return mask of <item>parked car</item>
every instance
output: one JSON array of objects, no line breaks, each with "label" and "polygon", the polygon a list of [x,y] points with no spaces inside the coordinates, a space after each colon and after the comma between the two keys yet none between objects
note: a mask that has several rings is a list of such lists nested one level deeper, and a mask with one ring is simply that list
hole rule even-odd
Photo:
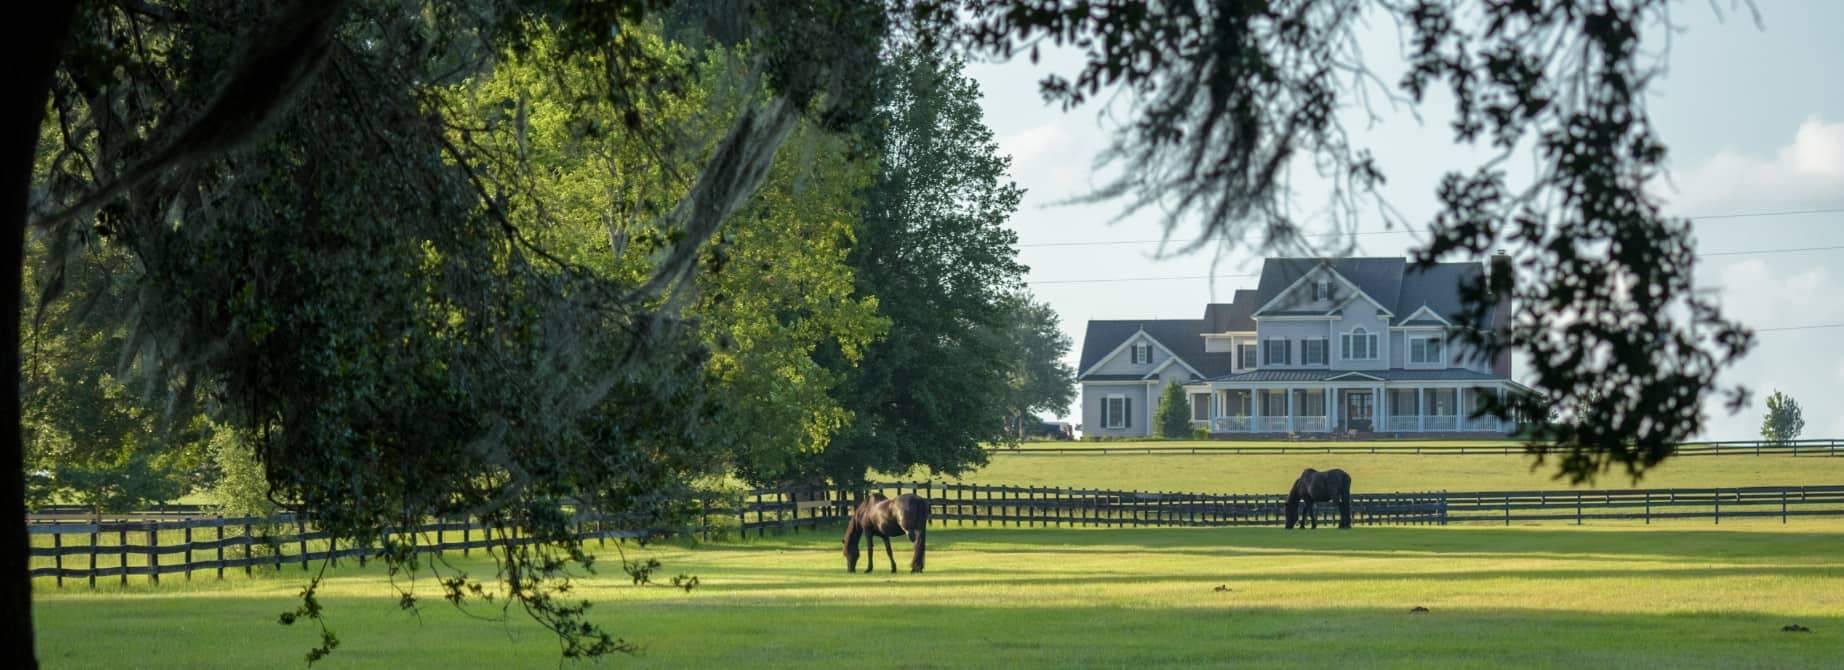
[{"label": "parked car", "polygon": [[1040,422],[1038,430],[1035,434],[1048,439],[1068,441],[1074,439],[1074,429],[1070,424],[1057,422]]}]

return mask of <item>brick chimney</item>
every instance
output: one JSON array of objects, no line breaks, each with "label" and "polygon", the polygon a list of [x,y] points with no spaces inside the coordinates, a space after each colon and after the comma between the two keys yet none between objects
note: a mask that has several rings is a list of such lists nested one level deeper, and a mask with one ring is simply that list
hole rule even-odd
[{"label": "brick chimney", "polygon": [[[1496,304],[1489,322],[1493,331],[1501,342],[1509,342],[1512,311],[1512,302],[1515,274],[1512,259],[1505,251],[1500,250],[1491,257],[1488,265],[1487,286],[1491,295],[1496,298]],[[1495,376],[1511,378],[1511,351],[1508,347],[1501,350],[1493,357],[1492,371]]]}]

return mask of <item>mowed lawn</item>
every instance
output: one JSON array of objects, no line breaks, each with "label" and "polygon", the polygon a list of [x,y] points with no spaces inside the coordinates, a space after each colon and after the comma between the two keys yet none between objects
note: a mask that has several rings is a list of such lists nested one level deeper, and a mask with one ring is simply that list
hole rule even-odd
[{"label": "mowed lawn", "polygon": [[[597,618],[644,650],[607,664],[614,667],[963,668],[1173,667],[1513,667],[1830,668],[1844,657],[1844,553],[1839,550],[1840,519],[1693,528],[1397,527],[1288,532],[1277,529],[1008,529],[936,527],[931,532],[927,574],[845,574],[836,530],[695,547],[628,547],[628,558],[658,557],[664,574],[695,573],[703,584],[690,594],[665,587],[634,587],[615,569],[613,547],[602,552],[614,574],[589,580],[580,593],[598,603]],[[35,610],[42,658],[53,668],[298,667],[315,634],[311,626],[278,626],[277,613],[293,607],[304,574],[291,570],[267,577],[92,590],[40,584]],[[504,624],[470,619],[441,602],[431,581],[416,585],[426,604],[414,615],[398,609],[396,595],[375,568],[336,570],[323,591],[329,623],[343,642],[324,668],[556,668],[557,649],[552,637],[516,612]],[[1781,632],[1788,623],[1808,626],[1811,633]]]},{"label": "mowed lawn", "polygon": [[1285,493],[1303,468],[1342,468],[1352,475],[1354,492],[1482,491],[1571,489],[1692,488],[1755,486],[1844,485],[1844,457],[1811,457],[1734,455],[1677,457],[1667,460],[1636,483],[1621,468],[1600,476],[1594,482],[1578,488],[1565,479],[1557,479],[1554,459],[1534,470],[1531,457],[1519,455],[1283,454],[1222,454],[1200,455],[1134,454],[1024,454],[999,452],[991,457],[989,465],[956,479],[937,476],[936,480],[969,483],[1211,493]]}]

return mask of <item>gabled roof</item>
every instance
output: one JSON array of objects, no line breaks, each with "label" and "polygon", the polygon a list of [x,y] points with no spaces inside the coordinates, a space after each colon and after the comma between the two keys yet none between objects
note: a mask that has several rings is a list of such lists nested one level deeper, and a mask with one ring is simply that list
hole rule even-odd
[{"label": "gabled roof", "polygon": [[[1400,257],[1364,257],[1333,259],[1307,258],[1273,258],[1265,260],[1253,305],[1267,305],[1316,268],[1325,266],[1345,279],[1380,305],[1397,315],[1409,315],[1425,307],[1444,320],[1453,321],[1460,312],[1459,288],[1463,283],[1477,280],[1486,270],[1481,262],[1438,263],[1426,268],[1419,268]],[[1284,305],[1278,305],[1263,315],[1279,315],[1300,313]]]},{"label": "gabled roof", "polygon": [[1207,354],[1204,350],[1204,320],[1092,320],[1088,323],[1082,346],[1078,374],[1090,370],[1134,335],[1142,330],[1186,364],[1206,377],[1227,374],[1232,368],[1233,355],[1228,352]]},{"label": "gabled roof", "polygon": [[[1332,259],[1310,258],[1271,258],[1265,260],[1257,288],[1256,305],[1268,305],[1317,267],[1326,266],[1386,309],[1396,306],[1406,260],[1399,257],[1389,258],[1348,258]],[[1287,305],[1275,305],[1283,310]]]},{"label": "gabled roof", "polygon": [[1436,315],[1450,322],[1456,321],[1461,311],[1459,288],[1463,283],[1478,280],[1484,274],[1484,264],[1477,262],[1457,262],[1453,263],[1438,263],[1426,269],[1418,269],[1410,265],[1402,275],[1401,289],[1394,311],[1398,314],[1411,314],[1425,306]]},{"label": "gabled roof", "polygon": [[1203,319],[1205,331],[1209,333],[1240,332],[1255,331],[1256,327],[1251,315],[1257,305],[1257,291],[1246,289],[1235,290],[1230,303],[1214,303],[1207,305]]}]

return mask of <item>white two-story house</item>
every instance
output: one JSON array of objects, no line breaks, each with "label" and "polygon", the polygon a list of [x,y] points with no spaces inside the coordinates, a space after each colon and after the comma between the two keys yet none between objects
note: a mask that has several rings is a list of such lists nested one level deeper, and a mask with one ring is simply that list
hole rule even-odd
[{"label": "white two-story house", "polygon": [[[1318,434],[1407,436],[1420,433],[1502,435],[1515,427],[1492,417],[1470,417],[1486,396],[1531,392],[1512,378],[1508,351],[1488,360],[1455,340],[1460,285],[1489,270],[1483,262],[1445,263],[1419,270],[1402,258],[1267,258],[1256,289],[1236,291],[1231,303],[1207,305],[1202,320],[1090,321],[1077,374],[1082,387],[1081,425],[1085,435],[1147,436],[1153,432],[1151,418],[1165,385],[1176,380],[1186,388],[1192,422],[1218,437],[1239,438]],[[1503,329],[1511,306],[1507,298],[1496,305],[1491,324]],[[1508,258],[1495,257],[1490,271],[1511,272]]]}]

